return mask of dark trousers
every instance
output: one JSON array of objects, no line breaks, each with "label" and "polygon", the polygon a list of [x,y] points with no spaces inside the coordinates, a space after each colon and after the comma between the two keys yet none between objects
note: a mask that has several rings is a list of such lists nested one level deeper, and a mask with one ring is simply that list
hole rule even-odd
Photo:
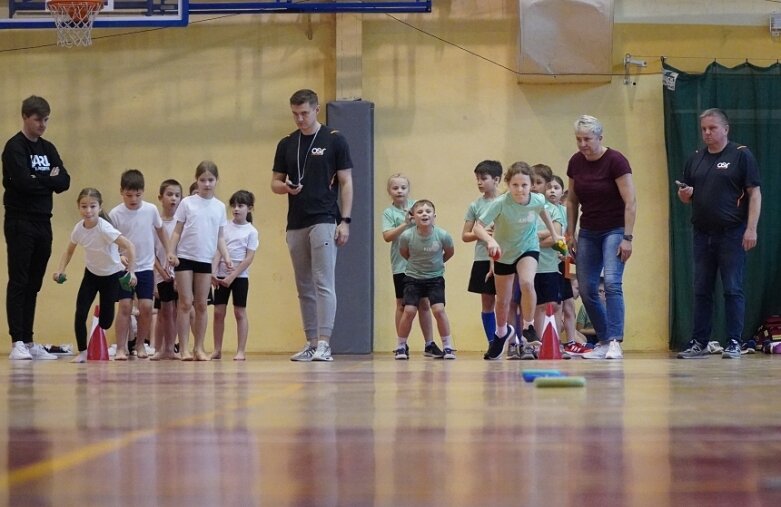
[{"label": "dark trousers", "polygon": [[28,343],[33,342],[33,327],[38,293],[41,289],[52,247],[52,229],[49,221],[30,221],[22,219],[5,217],[4,230],[7,247],[7,257],[9,278],[6,295],[6,307],[9,330],[12,342],[21,341]]},{"label": "dark trousers", "polygon": [[122,271],[106,276],[98,276],[85,269],[83,278],[77,296],[74,326],[79,352],[86,350],[87,346],[87,331],[86,320],[96,295],[99,294],[99,304],[100,308],[99,321],[99,326],[105,330],[109,329],[113,322],[115,314],[115,305],[119,292],[119,278],[123,273]]},{"label": "dark trousers", "polygon": [[743,235],[747,226],[743,224],[716,232],[706,232],[693,228],[694,242],[694,317],[693,338],[704,345],[712,339],[712,322],[714,307],[714,290],[717,273],[721,278],[723,288],[724,308],[726,319],[726,340],[735,340],[740,344],[744,325],[745,301],[743,283],[746,253],[742,245]]}]

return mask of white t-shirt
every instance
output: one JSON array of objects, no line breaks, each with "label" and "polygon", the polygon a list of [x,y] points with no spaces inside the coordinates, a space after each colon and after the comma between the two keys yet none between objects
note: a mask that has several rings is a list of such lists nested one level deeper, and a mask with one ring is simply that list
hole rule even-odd
[{"label": "white t-shirt", "polygon": [[100,276],[108,276],[124,270],[119,254],[118,245],[114,242],[122,234],[106,220],[99,218],[97,225],[91,228],[85,228],[84,220],[78,221],[71,234],[70,242],[83,246],[85,250],[84,258],[86,267],[91,273]]},{"label": "white t-shirt", "polygon": [[[239,225],[231,221],[224,227],[223,234],[234,268],[245,259],[248,251],[256,251],[259,245],[259,234],[256,228],[250,223],[243,224]],[[216,276],[221,277],[227,276],[228,274],[224,259],[220,259]],[[237,278],[248,278],[249,267],[237,276]]]},{"label": "white t-shirt", "polygon": [[199,262],[205,262],[211,264],[217,249],[217,244],[220,227],[224,227],[227,223],[225,205],[216,198],[205,199],[196,194],[184,198],[175,212],[175,218],[178,223],[183,221],[184,225],[176,251],[178,257]]},{"label": "white t-shirt", "polygon": [[[168,264],[166,247],[162,244],[157,236],[155,236],[155,255],[162,266],[166,266]],[[166,236],[170,239],[173,233],[176,223],[175,217],[167,220],[161,217],[162,227],[165,232]],[[163,281],[163,280],[159,273],[155,270],[155,285]],[[174,273],[173,268],[169,265],[168,270],[172,277]]]},{"label": "white t-shirt", "polygon": [[155,246],[156,230],[163,226],[157,209],[153,204],[143,201],[138,209],[132,210],[126,207],[124,203],[118,205],[110,211],[109,216],[114,226],[134,245],[136,258],[135,267],[136,272],[153,270],[155,257]]}]

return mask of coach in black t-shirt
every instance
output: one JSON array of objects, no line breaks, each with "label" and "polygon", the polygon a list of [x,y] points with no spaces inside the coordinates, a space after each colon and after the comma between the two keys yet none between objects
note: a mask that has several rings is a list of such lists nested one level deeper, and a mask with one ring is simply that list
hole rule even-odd
[{"label": "coach in black t-shirt", "polygon": [[13,344],[10,359],[57,359],[33,342],[33,328],[37,298],[51,253],[52,241],[51,219],[53,203],[53,193],[61,193],[69,188],[70,178],[54,145],[41,137],[46,130],[51,107],[42,97],[32,96],[22,102],[23,128],[7,142],[2,155],[5,217],[4,230],[7,246],[9,281],[7,286],[6,305],[9,330]]},{"label": "coach in black t-shirt", "polygon": [[741,336],[744,325],[745,299],[743,289],[743,281],[746,252],[757,245],[757,227],[761,206],[760,178],[757,162],[748,148],[728,141],[729,123],[725,112],[715,108],[704,111],[700,116],[701,134],[706,147],[694,153],[685,164],[682,186],[678,191],[679,199],[686,204],[691,203],[694,244],[694,320],[692,338],[686,349],[678,354],[679,359],[701,358],[707,354],[707,344],[711,337],[713,306],[713,296],[716,273],[720,273],[724,290],[727,342],[722,358],[740,358]]},{"label": "coach in black t-shirt", "polygon": [[[290,359],[296,361],[331,361],[330,337],[332,333],[336,311],[335,272],[337,247],[345,244],[349,237],[353,196],[352,169],[349,147],[343,135],[337,130],[319,123],[316,117],[320,110],[318,97],[314,91],[305,89],[295,92],[290,99],[290,107],[298,129],[278,142],[274,163],[271,189],[275,194],[288,194],[287,234],[286,238],[293,265],[307,345]],[[341,195],[341,206],[336,202]]]}]

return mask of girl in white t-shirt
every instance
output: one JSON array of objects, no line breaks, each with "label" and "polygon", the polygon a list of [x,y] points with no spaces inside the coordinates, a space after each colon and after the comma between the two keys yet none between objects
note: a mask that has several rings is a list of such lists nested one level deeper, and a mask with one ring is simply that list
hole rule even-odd
[{"label": "girl in white t-shirt", "polygon": [[[203,161],[197,166],[195,175],[198,186],[198,194],[189,196],[182,200],[174,215],[177,222],[169,243],[168,256],[169,263],[175,266],[175,280],[178,293],[177,326],[181,359],[185,361],[207,361],[211,358],[206,353],[204,347],[205,332],[208,323],[207,300],[212,277],[212,261],[218,249],[223,256],[229,268],[233,268],[223,236],[223,228],[227,223],[224,204],[213,196],[218,178],[218,168],[212,161]],[[195,307],[195,316],[193,327],[195,341],[192,355],[188,349],[190,329],[190,310]]]},{"label": "girl in white t-shirt", "polygon": [[[245,352],[248,334],[248,322],[246,308],[248,289],[248,269],[252,262],[259,243],[258,231],[251,223],[255,197],[250,191],[240,190],[231,196],[229,203],[232,211],[233,219],[224,229],[224,236],[229,255],[227,259],[218,252],[213,259],[214,285],[216,289],[214,295],[214,323],[213,327],[214,349],[211,359],[220,359],[223,340],[225,315],[229,298],[233,293],[234,314],[236,321],[238,341],[237,353],[233,360],[245,361]],[[226,260],[233,261],[234,269],[227,268]]]},{"label": "girl in white t-shirt", "polygon": [[[72,232],[68,246],[62,256],[57,270],[53,275],[53,279],[60,284],[65,280],[65,271],[78,244],[85,248],[85,271],[77,296],[74,328],[79,352],[72,362],[83,363],[87,358],[87,333],[86,320],[94,298],[98,293],[100,309],[99,325],[104,331],[110,328],[114,320],[115,308],[119,290],[119,278],[127,271],[131,274],[129,284],[134,287],[137,281],[134,273],[135,267],[135,250],[133,244],[120,233],[106,218],[102,210],[102,197],[99,191],[93,188],[85,188],[79,194],[77,201],[82,220],[77,223]],[[127,259],[127,266],[123,266],[119,254],[120,246]]]}]

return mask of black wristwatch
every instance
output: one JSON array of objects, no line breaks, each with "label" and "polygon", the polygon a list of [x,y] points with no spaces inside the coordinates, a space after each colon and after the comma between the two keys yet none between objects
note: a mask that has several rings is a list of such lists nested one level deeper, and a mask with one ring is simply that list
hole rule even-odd
[{"label": "black wristwatch", "polygon": [[345,223],[349,225],[350,223],[351,225],[351,217],[341,217],[341,219],[340,221]]},{"label": "black wristwatch", "polygon": [[623,235],[623,239],[630,242],[633,240],[633,235]]}]

